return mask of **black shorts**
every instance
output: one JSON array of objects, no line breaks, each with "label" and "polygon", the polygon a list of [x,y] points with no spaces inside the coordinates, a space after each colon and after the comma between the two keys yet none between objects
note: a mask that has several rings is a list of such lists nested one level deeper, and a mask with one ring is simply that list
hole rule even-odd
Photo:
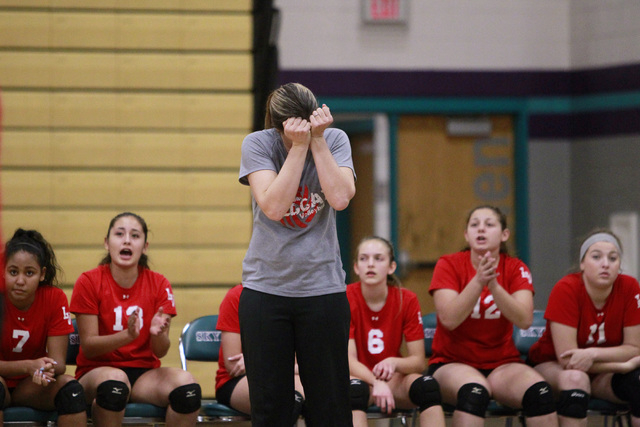
[{"label": "black shorts", "polygon": [[227,406],[231,406],[230,400],[232,395],[233,391],[237,385],[240,380],[246,376],[242,375],[231,379],[222,385],[216,392],[215,397],[218,402]]},{"label": "black shorts", "polygon": [[125,372],[132,388],[137,380],[145,373],[151,369],[149,368],[141,368],[129,367],[125,367],[123,368],[119,368]]},{"label": "black shorts", "polygon": [[[434,373],[441,367],[447,364],[445,363],[435,363],[429,365],[426,372],[426,375],[433,376]],[[489,374],[494,370],[492,369],[481,369],[473,368],[475,369],[481,373],[485,378],[489,376]]]},{"label": "black shorts", "polygon": [[[123,367],[121,368],[115,368],[122,370],[127,376],[130,383],[130,385],[132,388],[135,383],[140,377],[141,376],[152,368],[147,368],[127,367]],[[85,372],[85,374],[83,376],[87,374]]]}]

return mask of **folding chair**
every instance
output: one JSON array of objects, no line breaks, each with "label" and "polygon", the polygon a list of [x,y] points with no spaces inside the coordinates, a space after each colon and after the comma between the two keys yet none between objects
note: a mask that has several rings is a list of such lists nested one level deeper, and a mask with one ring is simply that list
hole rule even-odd
[{"label": "folding chair", "polygon": [[4,409],[4,425],[7,426],[33,427],[38,426],[54,426],[57,419],[57,411],[43,411],[28,407],[9,407]]},{"label": "folding chair", "polygon": [[530,347],[542,336],[546,328],[546,321],[544,318],[544,311],[540,310],[534,310],[533,315],[533,320],[532,325],[528,328],[523,330],[514,325],[513,338],[515,344],[523,360],[527,359]]},{"label": "folding chair", "polygon": [[[181,333],[179,341],[179,350],[182,369],[187,370],[187,361],[218,362],[220,348],[221,332],[216,330],[218,315],[205,315],[197,318],[186,324]],[[203,401],[199,422],[216,421],[246,421],[250,420],[249,415],[237,411],[230,407],[213,400],[214,401]]]},{"label": "folding chair", "polygon": [[626,426],[631,427],[631,416],[628,403],[620,404],[601,399],[591,398],[589,403],[588,414],[603,416],[603,426],[608,427],[611,419],[611,427],[622,427]]},{"label": "folding chair", "polygon": [[399,422],[401,426],[415,426],[418,419],[418,414],[416,409],[397,409],[389,414],[382,411],[380,407],[373,405],[368,408],[366,412],[368,420],[373,420],[388,419],[390,425],[396,425],[395,421]]},{"label": "folding chair", "polygon": [[434,312],[424,315],[422,319],[423,323],[423,328],[425,337],[424,341],[425,347],[425,354],[428,359],[432,354],[432,343],[435,335],[435,331],[437,326],[437,314]]}]

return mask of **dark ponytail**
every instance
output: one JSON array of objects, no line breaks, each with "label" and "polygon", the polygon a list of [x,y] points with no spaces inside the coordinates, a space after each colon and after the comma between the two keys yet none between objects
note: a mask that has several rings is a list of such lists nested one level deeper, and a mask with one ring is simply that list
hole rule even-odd
[{"label": "dark ponytail", "polygon": [[35,256],[40,267],[45,270],[45,274],[44,278],[39,285],[52,285],[57,286],[59,283],[59,277],[62,271],[58,263],[52,247],[44,238],[41,233],[35,230],[25,230],[19,227],[12,237],[5,245],[5,265],[10,258],[18,252],[23,251]]}]

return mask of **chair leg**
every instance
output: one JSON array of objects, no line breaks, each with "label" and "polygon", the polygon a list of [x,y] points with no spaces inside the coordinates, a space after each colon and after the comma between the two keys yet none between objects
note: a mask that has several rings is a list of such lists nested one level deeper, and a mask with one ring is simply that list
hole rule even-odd
[{"label": "chair leg", "polygon": [[418,409],[414,409],[412,415],[412,427],[419,427],[420,421],[420,412]]},{"label": "chair leg", "polygon": [[[631,427],[631,421],[630,414],[626,414],[604,415],[604,422],[603,427],[609,427],[609,420],[611,417],[611,427],[626,427],[625,426]],[[625,422],[626,419],[626,424]]]},{"label": "chair leg", "polygon": [[620,416],[616,414],[612,416],[612,421],[613,421],[612,425],[615,427],[624,427],[622,420]]},{"label": "chair leg", "polygon": [[518,419],[522,427],[526,427],[526,417],[524,415],[520,414],[519,416],[518,414]]},{"label": "chair leg", "polygon": [[393,417],[388,419],[388,423],[384,423],[390,427],[394,427],[398,426],[398,424],[402,426],[407,426],[407,422],[405,418],[406,417],[401,417],[393,418]]},{"label": "chair leg", "polygon": [[621,427],[625,427],[625,423],[627,427],[631,427],[632,426],[631,419],[631,414],[628,412],[624,414],[618,414],[615,416],[618,424]]}]

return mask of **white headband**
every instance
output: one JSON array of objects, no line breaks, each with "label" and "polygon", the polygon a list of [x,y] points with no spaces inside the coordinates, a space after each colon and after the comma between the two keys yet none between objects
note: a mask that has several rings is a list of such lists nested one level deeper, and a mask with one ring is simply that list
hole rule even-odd
[{"label": "white headband", "polygon": [[616,248],[619,254],[622,255],[622,251],[616,238],[608,233],[596,233],[585,240],[581,247],[580,252],[580,261],[582,261],[586,253],[590,246],[597,242],[608,242],[613,244]]}]

